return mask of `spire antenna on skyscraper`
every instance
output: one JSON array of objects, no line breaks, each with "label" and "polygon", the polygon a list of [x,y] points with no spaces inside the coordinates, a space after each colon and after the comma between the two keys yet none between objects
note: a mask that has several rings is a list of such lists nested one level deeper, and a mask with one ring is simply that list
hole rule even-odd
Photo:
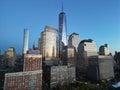
[{"label": "spire antenna on skyscraper", "polygon": [[62,3],[62,13],[63,11],[63,1]]}]

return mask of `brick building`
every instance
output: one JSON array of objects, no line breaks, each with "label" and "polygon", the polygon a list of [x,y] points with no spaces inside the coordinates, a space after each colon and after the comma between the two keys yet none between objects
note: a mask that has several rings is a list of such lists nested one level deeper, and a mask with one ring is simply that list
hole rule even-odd
[{"label": "brick building", "polygon": [[38,54],[39,55],[31,54],[26,54],[24,57],[24,64],[23,71],[28,71],[41,70],[42,68],[42,55]]},{"label": "brick building", "polygon": [[5,75],[4,90],[42,90],[42,70],[37,70],[35,71],[29,71],[25,72],[11,73],[6,73]]}]

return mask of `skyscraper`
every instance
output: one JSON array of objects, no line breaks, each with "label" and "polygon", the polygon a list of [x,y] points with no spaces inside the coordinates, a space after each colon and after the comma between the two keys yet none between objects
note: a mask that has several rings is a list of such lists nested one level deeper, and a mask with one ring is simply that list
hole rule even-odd
[{"label": "skyscraper", "polygon": [[28,46],[29,38],[29,30],[28,29],[24,29],[24,36],[23,40],[24,38],[23,47],[23,54],[26,54],[28,50]]},{"label": "skyscraper", "polygon": [[64,46],[68,45],[67,44],[67,33],[66,20],[66,16],[64,12],[63,11],[63,5],[62,8],[62,12],[60,12],[59,17],[59,52],[60,54],[63,47]]},{"label": "skyscraper", "polygon": [[73,33],[69,36],[68,45],[70,46],[74,46],[76,50],[77,52],[78,50],[78,46],[80,42],[80,38],[79,34],[75,33]]},{"label": "skyscraper", "polygon": [[56,58],[58,55],[58,33],[57,29],[50,26],[46,26],[45,29],[41,34],[41,38],[39,42],[40,45],[39,46],[40,51],[42,55],[45,59],[47,58],[51,59],[52,58]]}]

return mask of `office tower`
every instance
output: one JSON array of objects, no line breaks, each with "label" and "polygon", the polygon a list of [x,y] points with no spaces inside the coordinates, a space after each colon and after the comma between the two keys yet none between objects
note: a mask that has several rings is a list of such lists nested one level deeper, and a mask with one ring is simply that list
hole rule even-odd
[{"label": "office tower", "polygon": [[66,46],[67,44],[67,33],[66,20],[66,16],[64,11],[63,13],[63,5],[62,7],[62,12],[60,12],[59,17],[59,55],[63,54],[62,53],[63,46]]},{"label": "office tower", "polygon": [[50,60],[54,58],[58,57],[58,33],[57,29],[54,28],[50,26],[46,26],[44,31],[41,33],[41,37],[40,41],[39,45],[40,43],[39,47],[40,45],[40,51],[43,57],[43,59],[44,57],[46,61],[46,59]]},{"label": "office tower", "polygon": [[29,37],[29,30],[28,29],[24,29],[24,36],[23,40],[24,38],[23,47],[23,54],[26,54],[28,50]]},{"label": "office tower", "polygon": [[30,71],[41,70],[42,68],[42,55],[38,54],[40,55],[36,54],[38,55],[34,54],[26,54],[24,57],[24,64],[23,71]]},{"label": "office tower", "polygon": [[86,52],[87,56],[91,56],[98,55],[97,52],[97,47],[95,42],[91,39],[86,39],[88,40],[82,40],[79,45],[78,50],[79,54],[80,53]]},{"label": "office tower", "polygon": [[80,42],[80,38],[79,34],[75,33],[72,33],[69,37],[68,42],[69,47],[70,46],[74,46],[76,50],[77,53],[78,51],[78,46]]},{"label": "office tower", "polygon": [[99,54],[102,55],[110,55],[109,48],[107,44],[100,46],[99,50]]}]

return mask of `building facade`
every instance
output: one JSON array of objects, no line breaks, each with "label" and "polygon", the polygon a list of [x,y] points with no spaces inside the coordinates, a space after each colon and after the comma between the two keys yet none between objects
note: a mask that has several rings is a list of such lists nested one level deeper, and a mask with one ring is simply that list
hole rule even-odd
[{"label": "building facade", "polygon": [[71,67],[67,66],[50,66],[52,67],[47,67],[46,73],[47,71],[46,76],[45,80],[46,79],[47,80],[49,88],[50,87],[51,88],[56,86],[57,85],[61,84],[61,85],[65,83],[69,84],[67,83],[72,83],[76,81],[76,70],[74,66]]},{"label": "building facade", "polygon": [[114,78],[114,74],[113,63],[113,57],[111,56],[102,56],[104,55],[100,56],[102,55],[98,56],[89,57],[89,64],[87,74],[88,78],[92,80],[97,80],[95,81],[99,80],[102,80]]},{"label": "building facade", "polygon": [[14,67],[16,58],[17,56],[16,57],[16,52],[14,47],[12,47],[8,48],[8,49],[5,53],[5,55],[8,60],[7,64],[8,62],[8,66],[13,67]]},{"label": "building facade", "polygon": [[49,59],[58,57],[58,33],[57,29],[54,28],[50,26],[46,26],[45,29],[41,34],[41,38],[39,42],[40,42],[39,45],[40,43],[39,47],[40,45],[40,51],[44,59],[45,58],[51,58]]},{"label": "building facade", "polygon": [[29,71],[25,72],[11,73],[6,73],[5,75],[4,90],[42,90],[42,70],[38,70],[36,71]]},{"label": "building facade", "polygon": [[24,64],[23,71],[29,71],[42,70],[42,55],[38,54],[39,55],[33,54],[26,54],[24,57]]},{"label": "building facade", "polygon": [[102,55],[110,55],[109,48],[107,44],[100,46],[99,50],[99,54]]},{"label": "building facade", "polygon": [[24,33],[23,42],[24,40],[23,45],[23,54],[26,54],[28,50],[29,37],[29,30],[28,29],[24,29]]},{"label": "building facade", "polygon": [[69,37],[68,42],[68,46],[74,46],[76,51],[77,53],[78,51],[78,46],[80,42],[80,38],[79,34],[76,33],[72,33]]},{"label": "building facade", "polygon": [[97,47],[95,42],[91,39],[86,39],[88,40],[82,40],[79,45],[78,49],[78,53],[81,53],[86,52],[87,54],[87,56],[91,56],[98,55],[97,51]]}]

